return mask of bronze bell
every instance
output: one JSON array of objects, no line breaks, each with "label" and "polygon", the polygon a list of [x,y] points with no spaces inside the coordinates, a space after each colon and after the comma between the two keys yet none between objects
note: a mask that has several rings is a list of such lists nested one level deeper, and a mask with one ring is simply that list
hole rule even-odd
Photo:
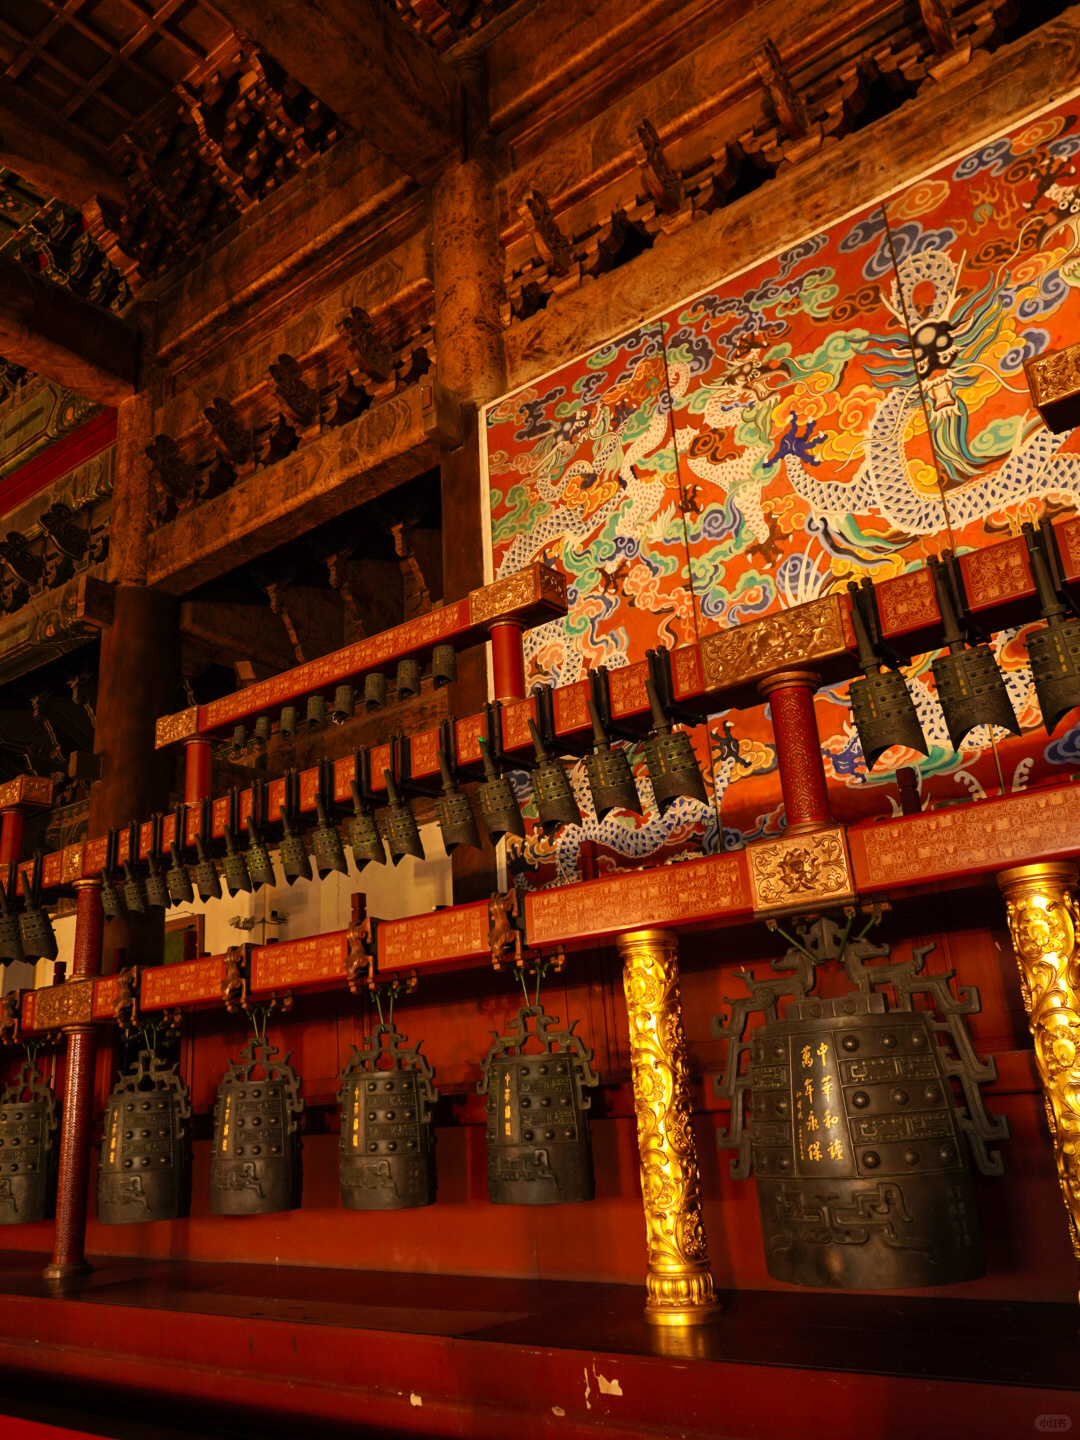
[{"label": "bronze bell", "polygon": [[475,818],[467,795],[456,786],[444,753],[441,746],[437,751],[443,787],[442,794],[436,799],[436,812],[446,854],[450,855],[459,843],[479,849],[481,844]]},{"label": "bronze bell", "polygon": [[297,724],[297,707],[293,705],[287,705],[282,707],[279,724],[279,734],[282,740],[292,740],[295,735]]},{"label": "bronze bell", "polygon": [[452,645],[442,644],[434,647],[432,657],[432,679],[434,688],[439,689],[457,679],[456,650]]},{"label": "bronze bell", "polygon": [[588,705],[593,728],[594,746],[593,753],[585,757],[586,773],[597,817],[602,822],[612,810],[625,810],[641,815],[641,803],[625,750],[612,748],[593,698],[589,696]]},{"label": "bronze bell", "polygon": [[521,838],[525,837],[525,826],[515,792],[509,780],[499,774],[489,752],[486,740],[482,735],[479,741],[486,779],[480,786],[478,792],[481,814],[492,843],[496,844],[507,833]]},{"label": "bronze bell", "polygon": [[12,961],[22,962],[24,958],[19,920],[10,903],[7,889],[0,878],[0,963],[6,964]]},{"label": "bronze bell", "polygon": [[432,1112],[440,1093],[433,1087],[434,1072],[418,1047],[407,1049],[405,1037],[388,1024],[379,1024],[365,1039],[363,1048],[355,1048],[341,1075],[340,1190],[342,1207],[353,1210],[389,1210],[427,1206],[435,1201],[436,1182]]},{"label": "bronze bell", "polygon": [[224,829],[226,852],[223,862],[223,871],[225,883],[231,895],[239,893],[251,893],[252,881],[243,855],[236,850],[231,827],[226,825]]},{"label": "bronze bell", "polygon": [[943,624],[943,637],[950,653],[937,656],[932,663],[932,671],[953,750],[959,751],[970,730],[980,724],[997,725],[1013,734],[1020,734],[1014,710],[992,650],[988,644],[980,643],[966,649],[941,561],[936,557],[929,557],[927,562],[932,574]]},{"label": "bronze bell", "polygon": [[144,882],[134,869],[132,861],[129,859],[124,861],[123,867],[125,876],[124,889],[124,901],[127,909],[130,913],[145,914],[148,908],[148,901]]},{"label": "bronze bell", "polygon": [[659,813],[663,816],[674,801],[682,797],[708,803],[704,782],[697,764],[691,741],[685,731],[673,729],[659,702],[653,681],[650,677],[645,683],[652,714],[653,727],[645,746],[645,759]]},{"label": "bronze bell", "polygon": [[331,715],[331,719],[335,725],[339,725],[351,718],[354,712],[355,700],[353,686],[345,684],[336,687]]},{"label": "bronze bell", "polygon": [[187,1122],[191,1116],[190,1095],[174,1064],[169,1066],[152,1050],[142,1050],[128,1074],[121,1077],[110,1095],[105,1113],[98,1177],[98,1220],[106,1225],[178,1219],[187,1215],[190,1203],[191,1153]]},{"label": "bronze bell", "polygon": [[275,872],[268,848],[258,835],[250,814],[247,821],[249,836],[249,846],[245,858],[252,889],[257,892],[265,883],[272,886],[276,883]]},{"label": "bronze bell", "polygon": [[153,851],[153,844],[148,854],[148,874],[146,882],[146,892],[148,905],[154,908],[168,908],[170,901],[169,891],[166,878],[157,867]]},{"label": "bronze bell", "polygon": [[364,805],[357,782],[353,779],[351,786],[354,805],[354,814],[348,821],[349,842],[358,871],[362,871],[369,862],[386,864],[385,846],[375,819],[370,810]]},{"label": "bronze bell", "polygon": [[[552,1204],[592,1200],[594,1182],[587,1112],[592,1101],[582,1091],[599,1083],[591,1065],[592,1053],[572,1031],[556,1029],[560,1021],[537,1006],[522,1006],[506,1034],[496,1037],[483,1062],[478,1092],[486,1095],[489,1199],[495,1204]],[[527,1043],[539,1041],[541,1052],[524,1054]]]},{"label": "bronze bell", "polygon": [[364,699],[365,709],[370,713],[384,708],[387,702],[387,687],[386,676],[381,672],[375,671],[369,673],[365,676],[364,689]]},{"label": "bronze bell", "polygon": [[124,913],[124,907],[121,895],[114,885],[111,876],[105,871],[102,875],[101,903],[104,915],[108,918],[114,918]]},{"label": "bronze bell", "polygon": [[313,694],[308,696],[306,711],[306,722],[308,730],[313,730],[324,727],[326,721],[326,700],[322,694]]},{"label": "bronze bell", "polygon": [[52,1090],[40,1077],[35,1062],[27,1060],[14,1082],[0,1093],[0,1224],[30,1223],[50,1218],[54,1215],[59,1158],[59,1108]]},{"label": "bronze bell", "polygon": [[302,1185],[301,1142],[298,1133],[298,1118],[304,1106],[299,1094],[300,1080],[286,1055],[280,1063],[274,1059],[280,1052],[265,1040],[252,1037],[219,1085],[214,1109],[215,1127],[210,1172],[210,1213],[216,1215],[243,1216],[296,1209],[300,1204]]},{"label": "bronze bell", "polygon": [[528,725],[538,763],[532,773],[533,793],[539,821],[549,839],[563,825],[582,826],[582,817],[565,770],[559,760],[551,757],[531,716]]},{"label": "bronze bell", "polygon": [[174,840],[170,846],[172,865],[167,874],[168,891],[173,904],[191,904],[195,898],[190,874],[181,854],[178,843]]},{"label": "bronze bell", "polygon": [[928,750],[916,710],[903,676],[898,670],[882,670],[871,639],[863,606],[874,603],[872,587],[869,591],[852,582],[847,586],[852,599],[851,612],[858,648],[859,663],[864,678],[854,680],[849,688],[852,716],[868,768],[873,769],[881,755],[894,745],[903,745],[927,756]]},{"label": "bronze bell", "polygon": [[[1032,526],[1026,523],[1023,527],[1027,537],[1033,574],[1040,603],[1040,614],[1047,623],[1045,627],[1030,631],[1027,637],[1027,646],[1035,688],[1047,734],[1052,735],[1055,728],[1069,711],[1080,704],[1080,621],[1073,617],[1066,619],[1066,608],[1053,582],[1042,550]],[[1044,522],[1042,529],[1049,543],[1053,543],[1053,530]]]},{"label": "bronze bell", "polygon": [[402,801],[390,771],[385,768],[383,772],[387,790],[389,806],[385,824],[387,846],[394,866],[406,855],[410,855],[421,860],[425,857],[415,818],[408,803]]},{"label": "bronze bell", "polygon": [[316,796],[318,823],[313,835],[313,841],[316,869],[320,878],[331,871],[347,875],[348,867],[340,834],[337,828],[329,823],[321,797]]},{"label": "bronze bell", "polygon": [[306,846],[303,837],[292,830],[285,807],[281,804],[279,811],[283,832],[279,853],[287,884],[292,885],[297,877],[311,881],[313,874]]},{"label": "bronze bell", "polygon": [[51,961],[57,959],[58,947],[50,918],[40,903],[40,879],[42,856],[40,851],[35,861],[32,885],[27,889],[25,908],[20,920],[21,942],[25,960],[47,959]]},{"label": "bronze bell", "polygon": [[421,687],[421,668],[418,660],[413,657],[404,657],[398,663],[396,677],[396,685],[397,699],[401,701],[419,695]]},{"label": "bronze bell", "polygon": [[220,877],[215,863],[206,853],[202,836],[196,834],[195,841],[198,859],[195,880],[200,898],[204,902],[211,898],[222,898],[222,891]]}]

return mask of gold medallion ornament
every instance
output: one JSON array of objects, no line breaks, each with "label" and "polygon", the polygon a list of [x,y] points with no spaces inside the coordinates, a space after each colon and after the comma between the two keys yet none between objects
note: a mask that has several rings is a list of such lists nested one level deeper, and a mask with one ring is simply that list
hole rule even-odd
[{"label": "gold medallion ornament", "polygon": [[1021,972],[1021,983],[1043,1089],[1056,1164],[1068,1214],[1071,1239],[1075,1255],[1080,1262],[1080,943],[1080,914],[1073,891],[1078,881],[1078,866],[1072,862],[1045,862],[1016,867],[999,873],[997,881],[1007,901],[1009,927]]},{"label": "gold medallion ornament", "polygon": [[647,1237],[646,1319],[654,1324],[683,1325],[711,1321],[720,1312],[709,1264],[701,1210],[700,1175],[692,1124],[687,1057],[678,984],[677,935],[667,930],[641,930],[618,937],[617,944],[624,963],[624,985],[630,1029],[631,1058]]}]

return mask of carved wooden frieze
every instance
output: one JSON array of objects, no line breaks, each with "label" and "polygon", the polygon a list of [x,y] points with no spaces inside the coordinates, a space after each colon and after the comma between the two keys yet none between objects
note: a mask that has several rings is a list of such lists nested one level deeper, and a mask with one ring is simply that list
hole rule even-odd
[{"label": "carved wooden frieze", "polygon": [[794,912],[841,904],[854,898],[855,884],[843,826],[835,825],[808,832],[755,842],[746,848],[754,910],[758,912]]}]

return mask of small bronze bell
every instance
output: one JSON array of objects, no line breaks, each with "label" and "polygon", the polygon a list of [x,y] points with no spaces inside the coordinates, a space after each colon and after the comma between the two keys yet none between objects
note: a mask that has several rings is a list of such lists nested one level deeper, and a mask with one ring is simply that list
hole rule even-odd
[{"label": "small bronze bell", "polygon": [[421,685],[421,668],[418,660],[412,657],[405,657],[399,661],[396,674],[396,685],[397,697],[399,701],[414,697],[420,693]]},{"label": "small bronze bell", "polygon": [[24,958],[19,920],[9,901],[7,888],[0,879],[0,963],[6,964],[12,961],[22,962]]},{"label": "small bronze bell", "polygon": [[563,825],[582,826],[582,818],[566,773],[560,761],[551,757],[531,716],[528,723],[537,761],[532,777],[533,792],[539,821],[549,839]]},{"label": "small bronze bell", "polygon": [[292,830],[285,806],[281,804],[279,811],[283,832],[279,853],[286,881],[291,886],[297,877],[307,880],[314,878],[306,846],[303,837]]},{"label": "small bronze bell", "polygon": [[167,874],[168,891],[173,904],[191,904],[195,898],[190,874],[181,854],[179,846],[175,840],[170,845],[172,865]]},{"label": "small bronze bell", "polygon": [[[1022,527],[1027,536],[1033,573],[1040,602],[1040,614],[1047,623],[1045,627],[1028,632],[1027,645],[1034,683],[1047,734],[1051,735],[1066,714],[1080,703],[1080,620],[1065,617],[1066,608],[1054,584],[1041,547],[1032,526],[1026,524]],[[1044,522],[1042,529],[1049,542],[1053,544],[1053,529]]]},{"label": "small bronze bell", "polygon": [[494,845],[508,833],[521,838],[526,837],[524,822],[513,786],[506,777],[500,775],[489,752],[486,740],[482,735],[479,741],[486,779],[480,786],[478,791],[481,813],[490,839]]},{"label": "small bronze bell", "polygon": [[434,647],[432,657],[432,679],[434,688],[439,689],[457,679],[456,650],[452,645],[444,644]]},{"label": "small bronze bell", "polygon": [[708,804],[704,782],[697,764],[691,741],[685,731],[673,729],[659,702],[651,677],[645,682],[652,714],[653,727],[645,746],[645,759],[659,813],[663,815],[677,798],[687,798]]},{"label": "small bronze bell", "polygon": [[315,866],[320,878],[331,871],[347,875],[348,867],[340,834],[337,828],[329,823],[321,797],[316,797],[318,824],[313,835]]},{"label": "small bronze bell", "polygon": [[222,898],[221,882],[216,865],[207,855],[201,835],[196,835],[195,840],[198,858],[195,880],[200,898],[204,902],[211,898]]},{"label": "small bronze bell", "polygon": [[894,745],[902,745],[927,756],[928,750],[915,707],[902,674],[897,670],[882,670],[872,641],[863,605],[874,603],[873,592],[852,582],[847,586],[852,599],[851,613],[858,647],[859,664],[864,678],[854,680],[848,688],[852,715],[868,768],[873,769],[881,755]]},{"label": "small bronze bell", "polygon": [[389,805],[385,825],[387,845],[393,864],[397,864],[403,856],[410,855],[422,861],[425,857],[415,818],[408,803],[402,801],[390,771],[384,769],[383,773],[386,785]]},{"label": "small bronze bell", "polygon": [[436,1189],[432,1109],[440,1094],[433,1086],[434,1073],[418,1047],[406,1048],[406,1039],[389,1024],[379,1024],[365,1039],[363,1049],[355,1048],[341,1075],[340,1190],[342,1207],[354,1210],[387,1210],[428,1206],[434,1202]]},{"label": "small bronze bell", "polygon": [[446,854],[450,855],[459,843],[479,849],[481,844],[475,818],[467,796],[456,786],[444,753],[441,746],[437,751],[443,787],[442,794],[436,799],[436,812]]},{"label": "small bronze bell", "polygon": [[309,730],[321,729],[326,723],[326,700],[322,694],[312,694],[307,698],[306,717],[306,723]]},{"label": "small bronze bell", "polygon": [[148,874],[146,882],[147,904],[153,908],[168,908],[170,901],[169,889],[166,878],[157,867],[152,843],[147,859],[148,867]]},{"label": "small bronze bell", "polygon": [[123,901],[120,893],[116,888],[109,873],[103,872],[102,877],[101,902],[104,915],[108,918],[114,918],[124,913]]},{"label": "small bronze bell", "polygon": [[293,705],[285,705],[281,711],[279,726],[279,734],[282,740],[292,740],[295,735],[297,723],[297,707]]},{"label": "small bronze bell", "polygon": [[386,864],[385,846],[374,817],[369,809],[364,805],[357,782],[353,779],[351,786],[355,813],[348,821],[349,842],[358,871],[362,871],[369,862]]},{"label": "small bronze bell", "polygon": [[341,685],[336,687],[331,715],[332,722],[337,725],[343,724],[347,720],[353,716],[355,704],[354,691],[352,685]]},{"label": "small bronze bell", "polygon": [[[486,1095],[489,1198],[493,1204],[553,1204],[591,1200],[595,1192],[587,1111],[592,1101],[582,1091],[599,1083],[591,1064],[592,1053],[570,1027],[559,1031],[559,1021],[537,1005],[520,1007],[516,1023],[495,1039],[483,1062],[478,1092]],[[539,1041],[541,1053],[524,1053],[527,1043]]]},{"label": "small bronze bell", "polygon": [[603,821],[612,810],[625,810],[641,815],[641,803],[625,750],[612,748],[593,698],[589,696],[588,705],[593,728],[594,746],[593,753],[585,757],[586,773],[598,820]]},{"label": "small bronze bell", "polygon": [[231,895],[239,893],[251,893],[252,881],[243,855],[236,850],[231,826],[225,825],[224,830],[226,852],[223,862],[223,870],[225,883]]},{"label": "small bronze bell", "polygon": [[295,1209],[300,1205],[302,1184],[301,1145],[296,1126],[304,1104],[299,1095],[300,1081],[287,1056],[279,1062],[274,1059],[280,1053],[264,1039],[253,1037],[228,1070],[218,1088],[214,1111],[215,1127],[210,1173],[210,1212],[214,1215],[246,1216]]},{"label": "small bronze bell", "polygon": [[21,941],[24,958],[31,961],[39,959],[56,960],[58,953],[57,940],[49,917],[36,899],[33,903],[28,902],[26,909],[20,918]]},{"label": "small bronze bell", "polygon": [[179,1219],[188,1214],[190,1199],[190,1140],[187,1124],[191,1114],[189,1091],[173,1065],[168,1065],[153,1051],[142,1051],[127,1075],[121,1077],[111,1094],[105,1112],[98,1178],[98,1220],[105,1225]]},{"label": "small bronze bell", "polygon": [[144,880],[134,871],[133,862],[129,859],[124,861],[123,867],[125,876],[124,889],[124,900],[126,908],[130,913],[143,914],[147,912],[148,902]]},{"label": "small bronze bell", "polygon": [[1013,734],[1020,734],[1014,710],[990,645],[982,643],[966,648],[941,561],[936,557],[929,557],[927,562],[932,574],[943,624],[943,639],[950,652],[933,659],[932,671],[953,750],[959,751],[970,730],[980,724],[997,725]]},{"label": "small bronze bell", "polygon": [[381,672],[376,671],[368,673],[365,677],[364,688],[364,699],[365,709],[370,713],[384,708],[387,702],[387,687],[386,676]]},{"label": "small bronze bell", "polygon": [[54,1215],[59,1158],[59,1108],[51,1088],[40,1077],[35,1063],[27,1060],[13,1083],[0,1093],[0,1224],[30,1223],[50,1218]]},{"label": "small bronze bell", "polygon": [[276,883],[275,872],[268,848],[258,835],[250,814],[247,821],[249,836],[249,846],[245,858],[252,889],[257,892],[265,883],[272,886]]}]

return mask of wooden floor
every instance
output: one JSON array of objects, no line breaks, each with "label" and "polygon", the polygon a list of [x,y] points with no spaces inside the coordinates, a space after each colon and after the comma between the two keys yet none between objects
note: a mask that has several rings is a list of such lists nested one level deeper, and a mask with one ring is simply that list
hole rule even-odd
[{"label": "wooden floor", "polygon": [[643,1323],[638,1287],[186,1262],[104,1261],[76,1290],[54,1296],[40,1278],[46,1256],[0,1252],[0,1411],[104,1436],[295,1435],[298,1422],[317,1422],[317,1434],[560,1437],[614,1436],[761,1437],[950,1437],[1063,1433],[1064,1424],[1038,1425],[1041,1417],[1066,1417],[1080,1431],[1080,1308],[795,1292],[728,1292],[717,1324],[669,1333]]}]

